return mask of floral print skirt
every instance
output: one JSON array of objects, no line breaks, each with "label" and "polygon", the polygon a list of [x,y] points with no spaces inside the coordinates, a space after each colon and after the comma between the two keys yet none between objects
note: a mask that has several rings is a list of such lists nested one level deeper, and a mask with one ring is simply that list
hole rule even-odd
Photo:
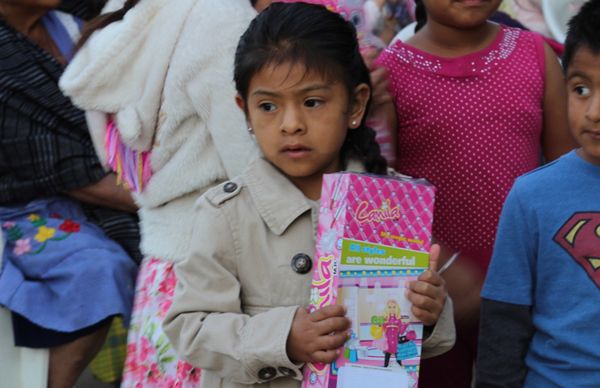
[{"label": "floral print skirt", "polygon": [[[138,268],[121,246],[111,239],[97,226],[89,221],[79,203],[68,198],[52,197],[34,200],[28,203],[0,207],[0,305],[25,318],[36,326],[55,332],[72,333],[94,325],[112,316],[122,316],[128,322],[132,307],[133,288]],[[45,347],[48,343],[31,338],[25,342],[28,346]]]},{"label": "floral print skirt", "polygon": [[137,282],[132,320],[129,330],[126,362],[121,388],[193,388],[200,387],[200,370],[183,361],[178,359],[161,326],[165,316],[171,304],[176,283],[176,277],[173,262],[152,257],[147,257],[142,262]]}]

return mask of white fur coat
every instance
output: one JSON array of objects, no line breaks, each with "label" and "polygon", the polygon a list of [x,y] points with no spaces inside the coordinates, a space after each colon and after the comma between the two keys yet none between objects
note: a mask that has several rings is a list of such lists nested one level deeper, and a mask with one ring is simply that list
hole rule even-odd
[{"label": "white fur coat", "polygon": [[[142,0],[120,20],[96,32],[71,62],[60,81],[61,88],[82,110],[114,113],[124,142],[136,150],[152,150],[151,162],[153,175],[143,192],[135,196],[140,208],[142,232],[142,249],[145,254],[167,259],[179,260],[185,256],[189,245],[193,203],[198,195],[217,182],[239,174],[257,154],[257,147],[247,132],[244,116],[234,103],[233,67],[234,53],[239,38],[256,13],[248,0]],[[101,158],[105,161],[103,143],[107,115],[88,113],[88,123]]]}]

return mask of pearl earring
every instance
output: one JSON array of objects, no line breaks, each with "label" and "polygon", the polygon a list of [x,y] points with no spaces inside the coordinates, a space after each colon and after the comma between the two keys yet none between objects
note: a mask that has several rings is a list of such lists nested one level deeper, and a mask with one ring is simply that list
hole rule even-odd
[{"label": "pearl earring", "polygon": [[355,120],[354,119],[351,123],[352,126],[355,127],[357,126],[357,121]]},{"label": "pearl earring", "polygon": [[250,134],[253,134],[254,131],[252,127],[248,127],[247,130]]}]

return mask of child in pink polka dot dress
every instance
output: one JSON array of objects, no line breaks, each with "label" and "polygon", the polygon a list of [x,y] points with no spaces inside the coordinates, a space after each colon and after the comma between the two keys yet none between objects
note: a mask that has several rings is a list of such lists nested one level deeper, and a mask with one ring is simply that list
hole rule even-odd
[{"label": "child in pink polka dot dress", "polygon": [[461,258],[444,275],[455,304],[458,333],[456,349],[440,363],[439,371],[425,363],[420,387],[470,387],[476,340],[480,287],[491,256],[497,223],[504,200],[516,177],[539,166],[542,156],[548,162],[575,147],[567,128],[565,91],[558,59],[536,34],[487,22],[488,17],[497,10],[501,0],[424,0],[419,4],[418,15],[426,15],[426,23],[408,42],[397,42],[382,52],[377,63],[388,70],[393,101],[391,127],[395,128],[396,168],[412,176],[428,178],[438,189],[433,235],[442,243],[461,253]]}]

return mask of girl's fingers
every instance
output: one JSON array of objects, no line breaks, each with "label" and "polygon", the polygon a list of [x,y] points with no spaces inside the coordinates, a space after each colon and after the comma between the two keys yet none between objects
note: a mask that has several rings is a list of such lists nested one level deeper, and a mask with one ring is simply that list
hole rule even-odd
[{"label": "girl's fingers", "polygon": [[445,282],[443,278],[436,272],[432,270],[427,270],[421,274],[418,278],[418,281],[430,283],[433,285],[438,286],[445,284]]},{"label": "girl's fingers", "polygon": [[311,356],[312,360],[311,361],[313,362],[330,363],[336,360],[340,353],[341,352],[337,349],[335,350],[322,350],[314,352]]},{"label": "girl's fingers", "polygon": [[343,346],[346,341],[351,337],[349,333],[346,329],[346,331],[339,332],[329,335],[324,335],[318,338],[315,343],[316,349],[321,350],[334,350],[339,348]]},{"label": "girl's fingers", "polygon": [[412,306],[411,311],[414,316],[421,321],[427,326],[431,326],[435,325],[439,318],[441,311],[437,313],[422,309],[416,306]]},{"label": "girl's fingers", "polygon": [[428,310],[432,310],[435,306],[435,300],[429,297],[409,291],[407,294],[407,299],[411,302],[413,306],[423,309]]},{"label": "girl's fingers", "polygon": [[445,297],[441,296],[434,298],[413,292],[409,290],[407,293],[407,299],[411,302],[413,306],[421,309],[434,312],[437,311],[441,311],[444,302],[444,298]]},{"label": "girl's fingers", "polygon": [[315,311],[310,314],[311,321],[315,322],[319,322],[327,319],[331,317],[343,317],[346,313],[346,308],[341,305],[330,305]]},{"label": "girl's fingers", "polygon": [[425,296],[430,298],[435,299],[441,295],[439,288],[432,285],[428,283],[422,282],[415,282],[410,284],[409,291],[413,293]]},{"label": "girl's fingers", "polygon": [[430,252],[430,256],[429,260],[430,264],[429,269],[432,271],[436,273],[439,267],[439,259],[441,248],[439,244],[433,244],[431,247]]},{"label": "girl's fingers", "polygon": [[439,298],[443,298],[446,292],[444,287],[440,285],[435,285],[431,283],[422,281],[416,281],[409,284],[409,290],[415,293],[424,295],[435,299]]},{"label": "girl's fingers", "polygon": [[332,317],[315,323],[316,332],[320,335],[328,335],[331,333],[345,332],[346,330],[350,328],[351,322],[348,318],[344,317]]}]

